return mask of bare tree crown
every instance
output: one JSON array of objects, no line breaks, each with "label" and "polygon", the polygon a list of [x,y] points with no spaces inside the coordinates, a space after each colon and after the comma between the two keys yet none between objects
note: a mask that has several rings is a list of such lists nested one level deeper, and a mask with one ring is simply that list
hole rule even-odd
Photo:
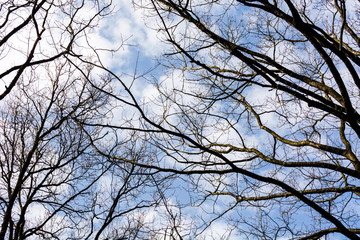
[{"label": "bare tree crown", "polygon": [[[323,239],[340,238],[359,239],[360,165],[358,147],[360,135],[360,37],[360,4],[356,1],[288,1],[244,0],[230,1],[150,0],[133,2],[133,6],[141,12],[166,46],[158,62],[158,68],[144,73],[135,72],[130,78],[107,66],[100,53],[108,49],[94,47],[89,35],[112,9],[112,3],[102,2],[69,1],[59,2],[36,1],[16,4],[9,0],[0,6],[0,62],[17,52],[22,56],[0,69],[0,103],[2,107],[0,118],[0,213],[2,217],[0,239],[72,238],[77,239],[250,239]],[[139,96],[139,85],[146,86],[148,95]],[[31,214],[36,210],[42,213],[37,218]],[[57,13],[64,18],[60,22]],[[27,33],[25,41],[20,37]]]}]

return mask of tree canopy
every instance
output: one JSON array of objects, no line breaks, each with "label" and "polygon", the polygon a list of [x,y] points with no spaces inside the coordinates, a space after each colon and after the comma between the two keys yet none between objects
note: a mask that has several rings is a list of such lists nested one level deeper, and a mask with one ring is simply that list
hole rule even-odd
[{"label": "tree canopy", "polygon": [[[111,3],[96,1],[90,3],[78,1],[49,2],[45,1],[14,4],[11,0],[1,5],[0,59],[11,64],[0,69],[3,86],[1,94],[0,137],[0,213],[2,217],[0,239],[39,239],[44,238],[67,239],[341,239],[359,239],[360,165],[358,147],[360,135],[359,95],[360,41],[360,3],[356,1],[287,1],[166,0],[132,1],[134,6],[163,43],[157,59],[157,67],[145,66],[139,53],[134,74],[120,74],[115,64],[102,56],[103,51],[114,54],[117,49],[96,48],[91,36],[106,18],[119,13]],[[128,45],[121,39],[113,39],[121,48]],[[26,32],[26,40],[16,44]],[[22,54],[14,59],[13,52]]]}]

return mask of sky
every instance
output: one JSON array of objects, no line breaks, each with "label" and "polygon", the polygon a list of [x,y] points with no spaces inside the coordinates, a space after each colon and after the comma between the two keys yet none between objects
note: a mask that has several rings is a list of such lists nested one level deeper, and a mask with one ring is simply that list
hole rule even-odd
[{"label": "sky", "polygon": [[[99,27],[89,38],[90,44],[99,48],[118,49],[119,43],[123,45],[114,53],[104,51],[100,57],[104,65],[108,67],[119,75],[121,79],[130,82],[134,79],[134,74],[140,76],[144,73],[151,77],[140,78],[134,82],[132,89],[132,93],[141,101],[148,103],[148,109],[151,113],[162,114],[163,109],[158,104],[152,104],[153,100],[159,97],[158,91],[152,81],[157,81],[165,89],[169,89],[169,91],[183,84],[182,78],[183,76],[181,70],[176,70],[170,74],[163,67],[158,65],[158,61],[162,54],[169,50],[171,46],[163,41],[163,37],[158,31],[154,30],[160,24],[158,18],[154,17],[145,17],[150,14],[134,6],[130,1],[122,0],[115,3],[113,14],[100,21]],[[197,239],[207,239],[211,236],[215,239],[227,239],[229,240],[238,239],[235,233],[229,234],[227,231],[232,228],[223,219],[219,219],[205,229]],[[182,209],[182,220],[181,225],[192,226],[194,218],[200,220],[198,224],[204,224],[200,218],[211,219],[213,215],[203,214],[213,208],[212,204],[204,203],[198,208],[194,208]],[[174,206],[172,211],[179,212],[175,205],[176,202],[186,200],[187,190],[187,183],[180,181],[174,181],[172,189],[177,187],[177,190],[173,192],[173,196],[167,199],[169,205]],[[163,205],[157,208],[146,212],[146,220],[154,225],[155,229],[166,224],[166,210]],[[224,206],[217,206],[219,212],[226,210],[227,201],[224,199]],[[209,187],[207,182],[203,180],[199,183],[205,190]],[[214,135],[214,139],[219,138],[215,133],[208,133]],[[169,159],[169,167],[173,163]],[[188,90],[195,86],[189,86]],[[252,214],[251,209],[248,214]]]},{"label": "sky", "polygon": [[[162,41],[162,36],[151,28],[160,24],[156,18],[151,18],[143,17],[148,14],[139,9],[135,10],[129,1],[123,1],[117,5],[117,13],[103,22],[104,26],[100,25],[97,37],[107,43],[110,48],[116,39],[127,39],[128,46],[121,49],[112,59],[118,59],[113,61],[106,57],[104,58],[112,61],[108,64],[118,72],[123,72],[130,73],[134,72],[134,62],[139,61],[137,69],[140,73],[157,65],[156,59],[162,56],[160,55],[171,47]],[[163,68],[157,67],[152,73],[162,84],[166,88],[172,89],[175,86],[179,87],[180,81],[177,81],[182,78],[181,72],[175,72],[169,77],[166,73],[162,72]],[[138,81],[139,86],[135,83],[134,90],[138,97],[147,100],[157,97],[157,92],[150,82]],[[262,104],[266,98],[275,98],[275,92],[271,92],[265,89],[254,88],[247,95],[250,102]],[[208,234],[212,234],[219,235],[214,239],[220,239],[220,237],[228,225],[220,219],[210,226],[211,227],[204,231],[204,237]],[[269,127],[281,129],[277,120],[274,115],[268,114],[263,117],[264,124]],[[258,135],[254,134],[247,143],[250,145],[258,146],[264,143],[265,135]],[[212,132],[209,136],[221,142],[223,138],[224,142],[232,138],[231,133],[228,134]],[[289,46],[279,47],[278,51],[284,53],[285,50],[291,52]],[[162,109],[157,109],[154,105],[151,110],[158,114],[161,113]],[[292,111],[297,112],[301,112],[301,106],[294,106]],[[323,135],[320,141],[326,143],[327,137]],[[190,218],[191,212],[185,212],[185,216],[189,213],[189,220],[184,220],[190,222]],[[264,185],[264,192],[273,190],[271,188],[267,189]],[[303,52],[299,52],[297,56],[301,59]],[[236,239],[235,234],[227,239]],[[306,222],[306,217],[302,218],[299,214],[299,218]],[[308,184],[305,182],[298,182],[299,186],[302,184]],[[248,215],[255,214],[250,209]],[[204,189],[206,189],[208,183],[204,183]],[[213,207],[204,205],[204,209]],[[289,59],[284,59],[284,62],[290,62]],[[118,27],[110,27],[115,23]],[[309,15],[312,17],[317,18],[315,15]],[[263,170],[265,176],[267,170]],[[228,204],[225,199],[224,205]],[[171,199],[172,202],[177,199]],[[286,174],[282,177],[286,178]],[[261,100],[258,99],[261,95]]]},{"label": "sky", "polygon": [[[87,56],[93,53],[89,46],[96,49],[101,63],[115,73],[129,86],[131,85],[131,91],[138,100],[147,103],[147,110],[149,114],[160,115],[164,112],[162,106],[155,101],[160,95],[154,83],[158,83],[164,90],[170,92],[175,88],[182,88],[189,92],[202,90],[199,85],[184,84],[183,79],[185,75],[181,70],[169,71],[158,63],[163,54],[171,50],[171,46],[164,42],[165,37],[156,29],[161,23],[158,18],[152,17],[150,13],[143,9],[133,6],[132,1],[120,0],[114,3],[111,14],[98,21],[94,22],[94,28],[87,32],[86,38],[80,36],[77,40],[73,50],[77,53]],[[24,48],[28,54],[31,45],[25,39],[35,40],[34,29],[28,29],[30,33],[28,36],[20,35],[11,41],[5,58],[0,58],[0,71],[21,63],[25,60],[26,54],[20,53]],[[192,224],[193,217],[203,216],[205,221],[214,216],[205,213],[214,209],[219,212],[224,211],[231,202],[226,198],[219,200],[217,206],[207,202],[194,210],[194,208],[183,209],[183,224],[188,225]],[[69,36],[61,32],[53,32],[53,37],[44,35],[45,41],[41,47],[42,52],[51,55],[61,50],[60,45],[66,45]],[[209,139],[219,143],[231,141],[236,141],[237,135],[230,131],[222,131],[221,124],[227,125],[225,121],[213,121],[214,128],[204,133]],[[253,87],[247,93],[248,101],[261,105],[269,99],[275,99],[275,92]],[[226,228],[230,227],[224,220],[219,219],[203,232],[202,236],[205,240],[207,236],[212,235],[216,239],[220,239],[223,235]],[[159,226],[163,225],[161,217],[166,214],[167,209],[163,206],[147,211],[147,221]],[[263,140],[267,138],[266,134],[260,135],[255,129],[253,133],[249,130],[246,144],[261,148],[268,143]],[[174,184],[182,188],[167,199],[172,206],[179,200],[187,201],[186,193],[187,185],[178,179]],[[263,114],[263,122],[269,127],[282,129],[273,114]],[[34,205],[29,209],[31,218],[41,218],[46,211],[41,205]],[[213,189],[220,177],[207,181],[198,178],[198,183],[204,191],[208,189]],[[66,26],[68,19],[64,16],[53,14],[50,22]],[[80,17],[87,19],[95,10],[87,6],[81,10]],[[112,181],[111,177],[107,176],[100,181],[98,188],[103,190]],[[3,91],[14,73],[0,81],[0,91]],[[274,189],[265,184],[259,190],[267,193]],[[40,69],[36,71],[41,78],[46,75],[46,68]],[[131,110],[122,112],[114,112],[115,116],[123,116],[125,112],[131,117]],[[253,208],[242,209],[251,216],[256,214]],[[224,176],[221,180],[226,183],[231,184],[231,180]],[[258,170],[264,175],[270,174],[265,168]],[[188,97],[182,101],[190,103],[195,100]],[[242,122],[240,120],[234,127],[241,129]],[[45,80],[39,88],[46,88],[47,84]],[[286,178],[289,172],[283,175],[279,174],[278,178]],[[234,233],[226,239],[237,239]],[[174,164],[171,159],[167,159],[168,166]],[[229,154],[229,159],[239,157]],[[16,19],[12,19],[14,27],[17,23]],[[168,118],[175,122],[180,120],[175,118]],[[174,207],[173,211],[179,214],[179,210]],[[43,57],[35,54],[35,59]],[[293,112],[302,111],[294,108]],[[220,109],[224,106],[213,106]],[[117,51],[109,51],[105,49],[113,49]],[[89,58],[89,62],[97,60]],[[219,11],[219,9],[212,9],[212,11]],[[267,209],[272,212],[277,210]],[[227,216],[232,217],[231,212]],[[303,183],[296,183],[300,186]],[[175,110],[170,108],[170,112]]]},{"label": "sky", "polygon": [[[85,55],[94,53],[88,48],[88,44],[95,49],[99,49],[98,53],[103,65],[115,72],[126,83],[130,84],[134,79],[146,73],[148,78],[139,77],[133,84],[131,89],[133,94],[141,101],[151,103],[159,94],[153,84],[154,79],[158,80],[164,88],[173,89],[172,85],[179,86],[181,77],[181,72],[169,75],[163,72],[164,68],[158,65],[158,59],[170,46],[162,41],[160,33],[151,28],[158,24],[158,18],[146,17],[144,10],[134,7],[131,1],[119,0],[113,6],[112,13],[95,23],[97,26],[87,33],[87,38],[79,37],[73,49],[76,53]],[[26,61],[26,57],[29,52],[36,37],[34,29],[26,28],[21,34],[15,35],[8,44],[7,53],[1,55],[6,57],[0,59],[0,73],[14,66],[19,65]],[[46,31],[42,38],[47,40],[41,42],[39,48],[46,55],[52,55],[61,50],[58,45],[66,45],[68,39],[65,33],[54,31],[49,36]],[[163,218],[167,212],[164,206],[160,206],[146,211],[146,221],[154,225],[155,229],[162,227],[166,222]],[[34,220],[28,227],[46,218],[48,210],[40,204],[32,204],[28,210],[27,216]],[[202,234],[204,238],[211,233],[216,239],[221,237],[226,229],[225,223],[220,220],[215,223]],[[37,68],[36,71],[39,77],[45,79],[38,84],[38,89],[45,89],[50,86],[47,81],[47,68]],[[64,15],[55,14],[50,16],[49,22],[62,27],[69,21]],[[8,86],[16,71],[1,79],[0,86],[1,93]],[[86,20],[94,13],[94,9],[85,6],[78,15]],[[106,186],[110,186],[111,177],[107,176],[101,179],[98,186],[99,190],[105,191]],[[182,223],[187,225],[191,224],[194,211],[184,211]],[[48,227],[51,228],[62,223],[63,218],[59,216],[54,218]],[[3,35],[19,24],[15,19],[9,19],[13,24],[3,31]],[[154,104],[149,110],[154,113],[159,114],[163,110]],[[175,203],[182,194],[177,192],[177,195],[166,200]],[[34,59],[42,59],[44,55],[35,53]],[[113,53],[104,49],[117,49]],[[66,187],[61,192],[69,191]],[[25,11],[18,14],[29,14]],[[136,212],[132,214],[141,214],[141,212]],[[186,191],[185,186],[182,191]],[[175,207],[173,211],[178,211]]]}]

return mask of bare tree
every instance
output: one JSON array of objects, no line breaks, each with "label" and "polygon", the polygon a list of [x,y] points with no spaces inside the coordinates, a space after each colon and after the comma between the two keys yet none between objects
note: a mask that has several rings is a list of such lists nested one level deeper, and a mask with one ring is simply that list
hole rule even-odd
[{"label": "bare tree", "polygon": [[[10,0],[1,6],[3,34],[0,47],[5,60],[12,50],[26,57],[0,74],[5,87],[1,97],[1,211],[2,221],[0,238],[19,239],[29,238],[118,239],[228,239],[234,236],[246,239],[313,239],[337,237],[359,240],[359,154],[357,149],[360,135],[359,98],[359,3],[346,1],[242,1],[183,1],[153,0],[133,2],[146,10],[149,16],[157,19],[159,36],[173,48],[160,60],[166,75],[154,78],[153,87],[158,94],[141,99],[133,92],[134,81],[144,81],[145,75],[136,75],[129,83],[105,66],[90,43],[86,46],[98,58],[90,58],[75,50],[99,16],[108,12],[108,4],[97,2],[89,9],[96,9],[95,14],[85,20],[77,15],[82,10],[88,10],[86,2],[47,3],[37,1],[15,6]],[[30,26],[26,45],[30,50],[25,52],[7,40],[26,30],[25,26]],[[59,12],[63,13],[66,24],[49,20]],[[45,39],[45,46],[52,46],[55,52],[47,52],[37,44]],[[158,217],[148,221],[146,212],[152,212]],[[56,27],[46,28],[53,22],[58,23]],[[32,208],[41,213],[34,217]],[[45,29],[58,29],[52,33]],[[46,32],[51,38],[43,38]]]},{"label": "bare tree", "polygon": [[[136,159],[138,154],[132,143],[132,137],[127,137],[127,142],[115,146],[109,144],[108,133],[102,132],[98,126],[84,129],[78,125],[78,121],[96,123],[100,123],[112,115],[108,97],[95,89],[91,80],[78,74],[79,65],[74,66],[70,61],[61,62],[55,61],[43,68],[39,67],[33,69],[32,81],[25,84],[20,80],[15,89],[2,104],[0,123],[1,133],[0,143],[1,191],[1,239],[60,239],[64,238],[83,239],[101,239],[107,237],[122,235],[128,237],[134,235],[135,230],[141,228],[142,215],[134,215],[132,219],[138,221],[138,226],[128,225],[125,215],[130,218],[129,214],[150,206],[156,203],[151,196],[139,198],[138,194],[146,195],[145,187],[154,181],[141,169],[132,164],[110,161],[97,153],[87,135],[89,134],[113,152],[123,152],[123,158]],[[109,89],[109,80],[104,77],[102,81],[97,80],[97,88]],[[45,72],[47,76],[40,76]]]},{"label": "bare tree", "polygon": [[79,47],[79,39],[87,35],[90,30],[95,26],[100,18],[110,13],[111,9],[111,2],[101,1],[85,2],[87,1],[48,1],[44,0],[38,1],[15,1],[7,0],[0,3],[0,37],[1,71],[0,73],[1,85],[0,101],[15,87],[17,82],[26,74],[26,70],[41,64],[48,63],[69,55],[74,55],[73,48]]},{"label": "bare tree", "polygon": [[[358,211],[360,167],[358,147],[360,134],[359,93],[360,40],[359,35],[359,3],[355,1],[250,1],[160,1],[134,2],[149,11],[149,15],[158,19],[158,30],[165,41],[173,47],[173,51],[166,54],[161,62],[168,69],[168,75],[154,82],[160,94],[144,105],[131,92],[131,88],[122,83],[127,95],[111,95],[112,99],[133,107],[138,112],[139,124],[129,121],[121,124],[111,123],[105,127],[121,130],[134,129],[147,144],[153,158],[151,162],[133,163],[149,170],[154,174],[178,178],[176,191],[162,191],[164,199],[178,198],[176,205],[183,213],[196,206],[197,214],[187,229],[181,224],[173,224],[171,237],[180,239],[185,236],[200,237],[216,223],[221,222],[227,226],[225,233],[215,238],[225,238],[235,235],[250,239],[277,239],[281,237],[290,238],[316,239],[337,236],[359,239],[360,228]],[[181,217],[169,208],[169,217],[175,222]],[[121,159],[98,148],[99,152],[111,159]]]},{"label": "bare tree", "polygon": [[[111,78],[105,73],[94,69],[96,51],[88,41],[88,34],[93,31],[100,19],[111,12],[111,2],[95,1],[6,1],[0,4],[0,77],[1,81],[0,112],[0,239],[97,239],[114,238],[133,239],[146,233],[144,209],[157,204],[159,197],[153,194],[155,177],[145,174],[149,171],[128,162],[116,162],[99,154],[93,146],[93,140],[100,144],[110,153],[114,153],[132,161],[141,158],[141,147],[136,142],[136,134],[120,135],[112,135],[109,130],[103,131],[102,127],[83,127],[78,122],[83,122],[101,125],[114,117],[113,110],[116,106],[100,89],[112,92]],[[81,58],[89,60],[86,64]]]}]

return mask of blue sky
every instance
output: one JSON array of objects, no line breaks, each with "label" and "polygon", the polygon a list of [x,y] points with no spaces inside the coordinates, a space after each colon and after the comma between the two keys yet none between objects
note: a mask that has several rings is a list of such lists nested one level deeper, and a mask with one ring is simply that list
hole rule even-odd
[{"label": "blue sky", "polygon": [[[102,57],[109,66],[126,79],[128,77],[130,82],[135,69],[134,64],[138,61],[137,73],[140,75],[142,72],[157,66],[157,58],[160,58],[163,53],[171,47],[160,40],[164,39],[161,32],[156,31],[150,28],[161,24],[157,19],[152,17],[148,18],[143,16],[148,14],[139,9],[134,11],[132,5],[126,1],[118,4],[116,14],[108,18],[101,24],[94,41],[97,43],[104,43],[109,47],[116,46],[119,39],[122,40],[126,39],[125,44],[119,51],[110,57],[111,53],[107,53]],[[159,96],[151,83],[151,80],[156,80],[160,82],[161,86],[170,90],[174,87],[179,87],[182,83],[182,72],[178,70],[173,74],[163,71],[167,69],[162,67],[158,67],[145,78],[141,78],[135,81],[133,89],[136,96],[140,99],[154,99]],[[247,131],[247,144],[255,146],[266,152],[266,149],[271,150],[272,144],[272,138],[261,132],[256,127],[252,129],[243,129],[240,121],[236,127],[241,131]],[[265,104],[272,99],[276,98],[276,92],[254,87],[245,93],[249,102],[260,104]],[[285,134],[290,133],[292,129],[287,129],[288,125],[281,125],[276,115],[270,113],[263,115],[263,122],[269,127],[281,129],[280,133]],[[219,142],[223,141],[226,142],[233,138],[231,131],[223,132],[220,128],[218,136],[214,127],[209,129],[208,137]],[[222,220],[217,220],[208,231],[214,231],[220,234],[227,224]],[[298,153],[294,148],[292,153],[288,147],[287,152],[278,150],[279,158],[286,155],[290,159],[296,159]],[[303,111],[307,106],[303,105],[289,104],[288,108],[294,115]],[[161,114],[162,109],[157,105],[148,104],[148,108],[150,112]],[[219,213],[229,203],[225,197],[223,201],[218,201],[216,206]],[[275,176],[279,179],[286,178],[291,175],[291,170],[280,172]],[[301,51],[297,50],[298,52],[293,59],[295,61],[298,59],[309,57]],[[277,48],[280,53],[287,51],[292,52],[286,44]],[[264,175],[269,175],[269,170],[266,166],[256,170]],[[297,220],[300,225],[306,221],[306,215],[299,214]],[[321,142],[326,142],[331,133],[327,132],[322,135]],[[299,178],[299,182],[296,183],[297,186],[305,187],[307,182]],[[265,185],[261,189],[265,193],[272,191],[272,187]],[[185,208],[185,215],[187,214],[190,220],[195,210],[189,209],[187,213]],[[299,128],[303,121],[299,126],[295,118],[289,120],[294,122],[293,129]],[[209,182],[204,181],[202,187],[212,189],[215,185],[210,187]],[[284,56],[284,62],[288,63],[292,56],[288,55]],[[210,203],[206,203],[201,207],[210,209],[213,207]],[[174,202],[181,192],[169,197]],[[256,213],[255,209],[247,209],[249,215]],[[272,209],[270,212],[276,217],[278,216],[277,210]],[[206,215],[202,216],[207,220],[213,216],[212,214]],[[294,138],[302,138],[300,131]],[[308,154],[309,157],[317,158],[319,156]],[[198,86],[187,87],[188,91]],[[257,19],[248,18],[249,21],[257,21]],[[228,213],[227,216],[231,217],[232,213]],[[183,30],[184,26],[180,26],[180,30]],[[190,97],[184,101],[191,101]],[[212,119],[206,119],[211,123]],[[216,176],[212,181],[216,182]],[[237,65],[236,61],[231,64]],[[213,9],[214,12],[220,9]],[[290,63],[288,67],[293,67]],[[220,123],[215,121],[214,124]],[[112,27],[114,23],[116,27]],[[239,156],[232,156],[236,158]]]},{"label": "blue sky", "polygon": [[[219,114],[220,117],[210,117],[195,113],[192,108],[199,110],[209,102],[201,102],[191,94],[207,94],[210,88],[195,82],[185,81],[196,75],[177,69],[166,68],[160,64],[170,64],[162,54],[173,50],[171,46],[164,42],[166,38],[161,31],[156,30],[162,22],[150,12],[133,6],[131,1],[122,0],[116,2],[110,15],[94,22],[94,28],[79,36],[73,49],[75,53],[81,54],[83,58],[98,64],[99,59],[103,65],[111,70],[129,87],[139,103],[143,103],[147,114],[158,121],[166,114],[168,123],[163,122],[163,127],[173,128],[172,124],[182,129],[195,139],[197,124],[207,123],[202,132],[203,143],[215,142],[220,144],[229,142],[236,146],[242,146],[240,135],[246,138],[246,147],[255,147],[270,156],[272,154],[273,138],[257,126],[255,119],[245,114],[237,120],[244,110],[238,102],[220,101],[210,107],[209,113]],[[216,216],[214,213],[221,213],[234,203],[234,199],[222,195],[215,203],[214,198],[201,203],[201,198],[212,190],[219,188],[225,191],[243,192],[249,196],[276,192],[271,184],[255,183],[257,192],[247,186],[247,179],[236,175],[219,176],[210,174],[205,176],[194,176],[189,182],[177,178],[164,193],[173,213],[180,215],[180,210],[176,205],[180,202],[190,203],[190,199],[194,201],[188,207],[181,209],[182,224],[189,227],[195,222],[203,226]],[[287,99],[283,94],[280,98],[278,92],[258,87],[250,87],[243,92],[244,96],[261,111],[267,106],[269,111],[261,115],[264,124],[291,139],[301,139],[305,137],[301,128],[310,126],[304,113],[310,113],[308,105],[301,103],[276,104],[277,98]],[[54,14],[49,22],[65,28],[64,32],[54,30],[53,35],[45,35],[41,53],[36,54],[35,58],[41,59],[43,53],[54,54],[66,44],[71,34],[70,27],[65,25],[70,21],[67,17]],[[301,176],[301,171],[284,170],[280,168],[271,168],[266,164],[255,161],[251,163],[242,163],[238,165],[263,175],[286,180],[290,178],[293,186],[303,189],[317,181],[307,180],[300,177],[291,178],[296,173]],[[202,237],[206,239],[211,233],[218,240],[228,227],[233,227],[224,220],[230,218],[236,223],[237,211],[241,212],[247,220],[259,214],[256,207],[240,205],[203,231]],[[1,68],[4,68],[22,63],[31,46],[24,35],[19,35],[13,40],[5,58],[0,59]],[[155,230],[167,223],[167,208],[161,203],[157,208],[133,213],[133,215],[145,214],[147,222],[154,224]],[[121,125],[125,119],[131,120],[133,126],[140,126],[139,115],[131,106],[121,106],[113,112],[113,117],[105,120]],[[318,152],[311,153],[307,147],[299,151],[295,148],[286,147],[277,151],[277,158],[293,160],[305,155],[310,158],[322,160],[327,157]],[[283,61],[296,69],[296,64],[292,65],[290,60],[296,61],[311,58],[311,54],[302,56],[305,51],[301,46],[298,50],[290,44],[279,47],[278,51],[284,54],[283,59],[276,55],[278,61]],[[209,58],[207,49],[197,55],[208,61],[214,60],[214,64],[226,65],[237,69],[239,61],[230,57],[227,59],[220,48],[214,49],[216,60]],[[181,168],[187,165],[175,161],[174,158],[181,157],[176,151],[171,152],[173,159],[160,151],[157,156],[162,162],[163,166]],[[311,137],[316,141],[341,145],[335,132],[325,129],[318,135]],[[117,180],[117,176],[105,175],[97,185],[98,190],[108,191]],[[163,138],[162,145],[171,144],[192,153],[197,152],[175,138],[165,139],[169,136],[159,136]],[[36,69],[40,80],[38,84],[39,89],[45,89],[48,85],[46,73],[51,67]],[[79,17],[87,20],[95,10],[89,5],[80,12]],[[231,160],[247,157],[248,153],[231,152],[225,155]],[[40,218],[46,210],[36,204],[31,216]],[[296,222],[300,225],[307,221],[305,214],[308,209],[298,212]],[[259,44],[256,32],[251,39],[238,37],[240,43],[249,42]],[[249,18],[243,23],[254,22],[254,30],[258,19],[251,16],[251,12],[240,12]],[[272,217],[279,217],[279,209],[263,207]],[[178,33],[185,30],[197,34],[195,30],[183,23],[177,29]],[[197,184],[202,194],[198,195],[187,190],[192,188],[191,181]],[[156,84],[175,101],[175,103],[164,97],[159,93]],[[293,117],[283,119],[274,111],[291,113]],[[0,92],[7,84],[11,76],[6,76],[0,84]],[[185,154],[187,160],[198,161],[199,155]],[[31,40],[35,40],[34,29],[27,29]],[[95,68],[93,72],[94,79],[104,72]],[[113,134],[126,138],[127,131],[119,132]],[[180,110],[186,110],[188,115],[179,117]],[[221,13],[221,8],[213,8],[211,13]],[[229,109],[234,111],[225,118],[221,118]],[[329,126],[331,119],[317,125]],[[219,160],[204,155],[204,159],[211,161]],[[226,26],[231,17],[221,22]],[[242,26],[240,22],[232,21],[232,24]],[[189,94],[179,94],[176,88]],[[230,88],[238,85],[228,82]],[[236,16],[238,12],[232,11],[232,17]],[[358,206],[352,205],[354,211],[358,210]],[[193,116],[194,122],[190,122],[189,116]],[[237,239],[234,233],[229,239]],[[96,49],[98,60],[94,54],[93,49]],[[151,197],[149,192],[142,197]],[[184,104],[182,109],[176,103]],[[150,144],[149,150],[155,150]],[[116,91],[122,86],[115,86]],[[269,107],[268,102],[275,103]],[[273,49],[268,47],[269,54]],[[173,62],[181,63],[181,59]],[[226,61],[222,62],[222,55]],[[183,64],[175,66],[181,68]],[[257,164],[257,168],[251,168]]]}]

